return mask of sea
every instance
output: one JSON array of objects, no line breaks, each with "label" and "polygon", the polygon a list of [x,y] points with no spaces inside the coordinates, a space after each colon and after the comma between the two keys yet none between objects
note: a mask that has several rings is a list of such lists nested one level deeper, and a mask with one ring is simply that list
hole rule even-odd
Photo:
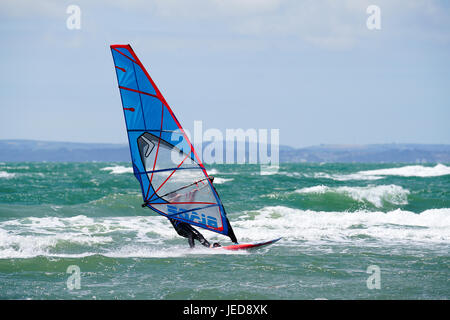
[{"label": "sea", "polygon": [[[301,163],[280,165],[277,171],[266,172],[257,165],[207,165],[208,173],[215,177],[214,184],[227,211],[230,222],[240,243],[252,243],[282,237],[278,243],[252,251],[230,251],[206,248],[197,243],[194,249],[189,248],[187,240],[178,236],[167,219],[142,206],[140,187],[128,162],[108,162],[64,163],[40,162],[4,163],[0,164],[0,299],[225,299],[253,300],[258,299],[293,300],[338,299],[450,299],[450,164],[407,164],[403,163],[365,164]],[[210,241],[231,244],[229,238],[203,229],[198,229]]]}]

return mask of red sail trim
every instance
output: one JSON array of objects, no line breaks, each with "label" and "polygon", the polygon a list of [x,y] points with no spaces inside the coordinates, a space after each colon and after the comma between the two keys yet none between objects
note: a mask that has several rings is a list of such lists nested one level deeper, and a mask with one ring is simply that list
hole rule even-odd
[{"label": "red sail trim", "polygon": [[125,72],[127,71],[123,68],[116,66],[114,67],[124,72]]},{"label": "red sail trim", "polygon": [[111,48],[122,55],[131,60],[131,61],[136,63],[136,61],[135,61],[131,58],[115,48],[113,47],[123,47],[125,46],[120,46],[114,45],[116,46],[110,46]]},{"label": "red sail trim", "polygon": [[148,95],[154,97],[158,99],[162,102],[162,100],[157,96],[153,94],[141,91],[134,89],[121,86],[119,86],[119,89],[122,89],[138,93]]},{"label": "red sail trim", "polygon": [[127,110],[133,112],[135,111],[135,108],[130,107],[132,108],[125,108],[125,107],[122,109]]}]

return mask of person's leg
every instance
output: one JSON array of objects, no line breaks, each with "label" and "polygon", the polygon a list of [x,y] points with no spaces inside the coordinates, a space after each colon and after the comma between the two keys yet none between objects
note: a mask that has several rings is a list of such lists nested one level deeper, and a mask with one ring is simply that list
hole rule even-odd
[{"label": "person's leg", "polygon": [[202,245],[206,247],[210,247],[210,243],[203,237],[203,235],[190,225],[186,223],[179,223],[176,229],[178,234],[184,237],[188,238],[189,244],[192,249],[195,246],[194,239],[198,240]]},{"label": "person's leg", "polygon": [[191,234],[187,237],[188,239],[188,241],[190,248],[194,248],[195,246],[193,234]]},{"label": "person's leg", "polygon": [[193,230],[194,238],[199,241],[202,245],[206,247],[210,247],[210,243],[203,237],[203,235],[193,228],[192,228]]},{"label": "person's leg", "polygon": [[209,242],[203,237],[202,236],[199,240],[200,243],[204,246],[209,248],[211,246]]}]

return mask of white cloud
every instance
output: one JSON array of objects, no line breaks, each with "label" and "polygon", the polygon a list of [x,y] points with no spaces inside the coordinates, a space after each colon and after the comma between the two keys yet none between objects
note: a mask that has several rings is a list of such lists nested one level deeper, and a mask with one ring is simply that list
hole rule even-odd
[{"label": "white cloud", "polygon": [[40,1],[22,0],[2,0],[0,3],[0,15],[15,17],[62,17],[66,15],[66,9],[69,4],[65,4],[64,2],[56,1],[44,0]]},{"label": "white cloud", "polygon": [[[174,40],[177,48],[191,45],[186,39],[186,32],[192,37],[200,35],[207,38],[210,44],[224,39],[215,40],[214,34],[219,33],[228,37],[240,38],[240,36],[263,40],[289,37],[302,43],[329,49],[350,49],[369,34],[366,25],[367,14],[365,9],[370,5],[375,4],[381,8],[382,29],[377,33],[383,37],[412,37],[417,36],[444,43],[449,41],[450,14],[439,1],[427,0],[306,0],[302,1],[292,0],[157,0],[150,1],[140,0],[105,0],[96,2],[79,0],[77,2],[83,13],[83,19],[92,19],[92,29],[103,31],[93,24],[101,25],[104,18],[97,15],[105,9],[109,17],[119,16],[129,22],[123,27],[130,28],[134,17],[150,24],[157,20],[163,25],[169,47]],[[3,15],[16,16],[41,16],[62,20],[66,18],[65,8],[71,2],[8,0],[3,0],[0,4],[0,10]]]},{"label": "white cloud", "polygon": [[293,37],[315,46],[336,49],[350,48],[367,35],[366,20],[368,16],[365,9],[370,5],[375,4],[381,8],[382,20],[389,26],[396,29],[383,28],[382,35],[388,37],[413,32],[419,32],[424,36],[439,39],[448,39],[444,28],[441,32],[426,33],[435,24],[449,27],[449,15],[437,1],[421,0],[340,0],[307,0],[303,1],[291,0],[209,0],[180,1],[174,0],[158,0],[153,2],[151,6],[142,4],[154,14],[167,19],[180,20],[187,23],[201,19],[209,21],[213,25],[218,25],[235,35],[252,36],[266,38],[275,37]]}]

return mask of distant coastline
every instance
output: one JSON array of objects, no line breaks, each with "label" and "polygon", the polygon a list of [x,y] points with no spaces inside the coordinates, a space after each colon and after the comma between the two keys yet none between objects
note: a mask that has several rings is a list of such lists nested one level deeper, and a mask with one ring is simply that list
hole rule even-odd
[{"label": "distant coastline", "polygon": [[[302,148],[296,148],[280,145],[279,150],[280,162],[313,162],[368,163],[391,163],[395,162],[408,163],[450,163],[450,145],[444,144],[369,144],[367,145],[321,145]],[[58,142],[30,140],[0,140],[0,161],[7,162],[41,161],[58,162],[119,161],[130,162],[129,148],[127,144]]]}]

